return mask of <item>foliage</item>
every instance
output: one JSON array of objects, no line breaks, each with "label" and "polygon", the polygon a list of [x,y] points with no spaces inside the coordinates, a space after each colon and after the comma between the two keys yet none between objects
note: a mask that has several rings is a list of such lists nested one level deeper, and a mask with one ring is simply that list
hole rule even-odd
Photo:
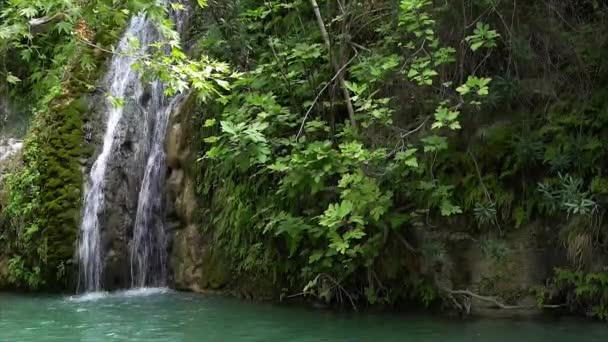
[{"label": "foliage", "polygon": [[[439,297],[425,277],[412,270],[394,278],[378,272],[387,245],[402,244],[397,237],[422,220],[421,211],[428,210],[446,218],[462,213],[462,209],[453,199],[453,186],[434,176],[434,160],[448,151],[450,134],[461,129],[460,120],[466,101],[480,101],[489,94],[490,78],[472,75],[466,83],[454,86],[445,84],[438,90],[432,86],[439,83],[442,68],[454,62],[455,49],[442,44],[436,33],[435,9],[431,2],[402,0],[398,17],[379,14],[380,29],[362,32],[348,29],[375,18],[367,16],[368,4],[344,1],[345,13],[325,9],[323,16],[332,41],[331,52],[324,49],[316,20],[307,1],[298,1],[288,4],[278,1],[234,3],[238,10],[206,32],[200,44],[222,40],[232,45],[227,51],[244,50],[249,62],[240,66],[241,77],[217,106],[215,115],[205,117],[206,153],[201,159],[205,164],[206,174],[203,194],[219,204],[211,206],[215,239],[214,248],[228,250],[240,277],[247,279],[253,275],[271,277],[291,291],[304,288],[304,294],[313,294],[326,301],[353,304],[360,301],[389,302],[419,294],[416,299],[428,305]],[[392,84],[404,83],[427,94],[425,109],[415,114],[402,110]],[[331,85],[339,83],[329,54],[339,53],[339,68],[345,70],[347,99]],[[391,295],[383,286],[385,280],[408,285],[410,290]],[[343,110],[352,100],[359,131]],[[211,33],[240,31],[239,42],[227,36],[210,38]],[[341,37],[351,34],[352,46]],[[258,258],[254,265],[248,261],[251,254]],[[222,11],[223,7],[217,5],[210,10]]]},{"label": "foliage", "polygon": [[49,108],[49,112],[37,115],[32,130],[35,134],[31,134],[25,143],[24,160],[24,168],[8,175],[6,183],[9,189],[8,203],[3,213],[9,220],[12,229],[4,232],[9,238],[12,257],[9,263],[9,271],[14,285],[35,289],[45,286],[49,287],[64,286],[66,268],[72,257],[80,219],[79,210],[82,183],[79,160],[82,156],[82,116],[87,107],[82,99]]},{"label": "foliage", "polygon": [[556,273],[554,281],[557,288],[565,297],[568,307],[574,312],[578,312],[582,311],[587,314],[602,320],[608,320],[608,273],[604,272],[595,272],[585,273],[581,271],[574,271],[567,269],[556,269]]},{"label": "foliage", "polygon": [[[590,265],[589,256],[603,252],[606,240],[601,218],[606,204],[604,150],[599,142],[605,131],[606,100],[602,100],[606,66],[596,48],[606,51],[605,6],[569,2],[556,6],[533,2],[516,5],[508,2],[467,0],[440,3],[426,0],[320,2],[319,7],[331,43],[328,51],[310,1],[250,1],[210,2],[209,26],[199,29],[196,49],[233,62],[242,75],[222,102],[206,109],[203,129],[205,145],[201,157],[204,174],[199,183],[213,221],[206,232],[215,234],[214,248],[232,256],[237,282],[253,278],[270,279],[287,294],[304,288],[303,294],[338,303],[393,303],[414,298],[428,304],[441,297],[436,274],[426,266],[425,243],[419,235],[457,231],[495,236],[481,247],[488,255],[501,260],[508,245],[501,239],[515,229],[526,229],[533,220],[559,225],[543,243],[565,246],[573,266],[583,269]],[[348,118],[349,100],[354,110],[355,120]],[[564,50],[563,39],[573,48]]]}]

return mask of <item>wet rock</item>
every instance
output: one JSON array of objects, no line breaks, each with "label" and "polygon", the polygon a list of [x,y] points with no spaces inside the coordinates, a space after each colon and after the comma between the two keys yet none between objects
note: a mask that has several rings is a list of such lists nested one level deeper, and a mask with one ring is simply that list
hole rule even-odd
[{"label": "wet rock", "polygon": [[196,225],[190,225],[183,229],[175,230],[172,239],[172,251],[170,261],[170,265],[173,275],[173,286],[178,289],[184,289],[196,291],[205,287],[199,286],[203,278],[201,252],[199,248],[200,244],[200,236],[198,233]]},{"label": "wet rock", "polygon": [[471,298],[471,315],[485,317],[526,317],[538,315],[542,312],[537,307],[533,290],[538,287],[543,286],[552,275],[553,268],[565,265],[567,261],[563,249],[559,246],[552,245],[549,238],[543,237],[543,232],[547,230],[541,223],[534,223],[510,232],[499,238],[484,237],[482,241],[467,239],[463,239],[456,241],[444,241],[448,247],[448,261],[451,265],[450,270],[443,278],[450,278],[444,283],[445,287],[460,290],[469,290],[480,295],[493,298],[502,304],[509,305],[509,309],[499,308],[496,304],[489,301]]},{"label": "wet rock", "polygon": [[169,131],[168,131],[166,148],[167,154],[167,163],[170,169],[180,169],[180,153],[183,154],[183,152],[181,144],[183,139],[183,135],[182,128],[180,123],[176,123],[170,127]]},{"label": "wet rock", "polygon": [[167,222],[171,234],[170,267],[172,274],[171,283],[175,288],[196,291],[202,291],[220,289],[225,286],[229,278],[228,267],[222,264],[223,258],[214,254],[202,231],[205,223],[196,218],[200,208],[195,189],[195,181],[193,173],[196,161],[191,149],[191,140],[196,133],[193,129],[191,111],[186,104],[182,110],[172,113],[166,143],[168,175],[167,184]]},{"label": "wet rock", "polygon": [[5,289],[7,289],[10,285],[8,279],[9,279],[8,268],[8,263],[6,259],[0,255],[0,290]]},{"label": "wet rock", "polygon": [[145,140],[148,127],[138,130],[132,129],[136,125],[150,125],[142,117],[142,113],[136,104],[125,104],[125,110],[115,136],[115,148],[114,153],[116,157],[111,159],[108,163],[106,174],[105,205],[101,236],[103,241],[108,241],[104,249],[104,276],[106,287],[122,288],[130,286],[130,251],[129,246],[133,233],[133,228],[137,207],[138,196],[146,162],[146,156],[149,151],[149,142]]}]

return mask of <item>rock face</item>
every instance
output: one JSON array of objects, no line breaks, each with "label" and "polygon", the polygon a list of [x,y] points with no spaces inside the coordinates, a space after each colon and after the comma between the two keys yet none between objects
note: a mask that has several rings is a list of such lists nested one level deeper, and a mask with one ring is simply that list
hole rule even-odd
[{"label": "rock face", "polygon": [[8,102],[8,101],[1,93],[0,96],[0,118],[4,119],[8,117],[9,117],[10,113]]},{"label": "rock face", "polygon": [[5,289],[9,287],[8,276],[8,264],[6,259],[0,255],[0,290]]},{"label": "rock face", "polygon": [[492,297],[503,304],[520,308],[503,309],[499,308],[492,302],[472,298],[470,310],[472,315],[487,317],[508,317],[536,315],[542,313],[536,306],[536,299],[533,291],[536,287],[543,286],[551,276],[554,268],[566,265],[567,261],[563,248],[553,244],[550,239],[543,236],[548,228],[539,223],[533,223],[508,233],[499,240],[486,239],[482,241],[465,239],[454,242],[448,244],[449,277],[446,281],[450,288],[458,290],[468,290],[486,297]]},{"label": "rock face", "polygon": [[194,100],[192,98],[181,110],[172,113],[166,139],[167,163],[169,170],[167,174],[167,203],[168,213],[167,224],[169,228],[172,241],[170,255],[170,267],[172,274],[170,281],[171,285],[175,288],[184,290],[199,291],[219,289],[225,286],[228,279],[227,270],[223,265],[223,260],[212,253],[207,238],[202,232],[204,221],[200,216],[200,206],[195,190],[195,179],[196,169],[204,166],[196,161],[195,140],[198,136],[194,128],[199,127],[197,123],[191,107]]},{"label": "rock face", "polygon": [[193,120],[187,105],[182,110],[172,113],[169,123],[166,141],[167,165],[169,169],[167,173],[167,205],[168,211],[167,224],[170,229],[171,240],[170,267],[172,274],[171,284],[178,289],[201,290],[202,268],[201,234],[195,219],[195,214],[197,207],[197,199],[194,192],[194,180],[191,173],[191,163],[195,157],[191,149]]},{"label": "rock face", "polygon": [[[111,288],[127,287],[130,283],[129,243],[133,234],[133,229],[140,185],[143,178],[144,167],[146,162],[145,155],[149,148],[149,142],[144,140],[144,130],[137,130],[133,127],[150,124],[145,119],[142,111],[137,103],[126,103],[121,123],[116,135],[114,155],[109,162],[106,176],[105,203],[105,220],[101,225],[105,228],[101,235],[103,250],[106,251],[103,262],[105,266],[104,275],[104,283],[106,287]],[[144,128],[150,130],[150,126]]]},{"label": "rock face", "polygon": [[[146,138],[153,122],[146,117],[143,109],[146,105],[145,100],[149,98],[149,94],[144,94],[137,100],[125,101],[123,115],[115,135],[113,154],[108,162],[104,192],[105,199],[103,212],[100,216],[102,255],[104,268],[102,281],[104,288],[110,290],[129,287],[130,283],[129,243],[131,239],[137,205],[138,196],[150,143]],[[93,164],[101,151],[105,129],[105,122],[106,100],[102,94],[96,94],[91,99],[93,107],[85,124],[85,141],[93,151],[89,159],[81,161],[83,173],[87,178]]]}]

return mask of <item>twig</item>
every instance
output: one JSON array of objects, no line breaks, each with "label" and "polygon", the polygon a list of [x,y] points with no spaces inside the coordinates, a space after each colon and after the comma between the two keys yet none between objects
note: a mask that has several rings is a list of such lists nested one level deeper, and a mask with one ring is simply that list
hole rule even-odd
[{"label": "twig", "polygon": [[306,113],[301,124],[300,128],[296,137],[296,142],[298,141],[303,131],[304,126],[310,113],[311,113],[320,97],[329,86],[330,85],[338,78],[340,74],[357,56],[356,54],[355,56],[350,59],[334,76],[320,91],[315,98],[313,102]]},{"label": "twig", "polygon": [[400,135],[401,139],[403,139],[412,134],[420,130],[426,124],[429,119],[429,117],[427,117],[418,127],[413,130],[410,131],[402,134]]},{"label": "twig", "polygon": [[64,16],[64,14],[60,12],[54,15],[50,16],[46,16],[38,18],[34,18],[30,19],[28,23],[30,27],[35,29],[38,27],[54,21],[62,19]]},{"label": "twig", "polygon": [[300,292],[302,293],[298,293],[290,295],[288,295],[281,298],[289,299],[302,296],[305,296],[311,293],[307,292]]},{"label": "twig", "polygon": [[359,130],[358,129],[358,125],[355,116],[354,108],[351,99],[346,83],[342,74],[342,68],[339,67],[338,63],[335,58],[331,51],[331,42],[318,6],[316,0],[310,0],[323,39],[330,56],[330,61],[332,65],[338,76],[337,78],[342,92],[352,126],[355,131]]},{"label": "twig", "polygon": [[414,254],[419,254],[419,251],[412,246],[401,234],[395,231],[392,232],[397,236],[397,237],[400,241],[406,248],[407,249]]},{"label": "twig", "polygon": [[327,279],[334,283],[334,284],[341,292],[345,294],[351,303],[352,307],[356,312],[357,308],[354,301],[352,297],[336,280],[330,276],[324,273],[320,275],[324,276]]}]

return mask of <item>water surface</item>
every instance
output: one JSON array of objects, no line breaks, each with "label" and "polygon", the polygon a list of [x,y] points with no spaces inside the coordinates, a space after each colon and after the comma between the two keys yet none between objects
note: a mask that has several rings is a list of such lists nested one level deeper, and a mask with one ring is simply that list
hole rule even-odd
[{"label": "water surface", "polygon": [[606,341],[608,337],[608,325],[564,320],[548,322],[497,320],[459,321],[430,316],[377,315],[365,314],[343,314],[266,304],[247,303],[232,299],[173,292],[161,289],[127,291],[109,294],[104,293],[70,297],[44,296],[26,296],[10,294],[0,294],[0,341],[36,342],[59,341],[63,342],[78,341],[95,342],[100,341],[193,341],[263,341],[267,342],[360,341],[462,342],[467,341],[493,342],[504,341],[532,342],[537,341],[563,342],[570,341]]}]

